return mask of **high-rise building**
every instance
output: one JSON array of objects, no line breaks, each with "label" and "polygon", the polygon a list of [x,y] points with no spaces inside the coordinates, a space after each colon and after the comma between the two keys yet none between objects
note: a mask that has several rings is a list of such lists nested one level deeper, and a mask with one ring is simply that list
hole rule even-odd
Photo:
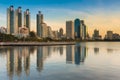
[{"label": "high-rise building", "polygon": [[82,40],[85,40],[86,38],[86,31],[87,33],[86,29],[86,25],[84,24],[84,20],[81,20],[81,29],[80,33],[81,31],[81,36]]},{"label": "high-rise building", "polygon": [[36,22],[37,26],[37,29],[36,27],[37,30],[36,29],[37,32],[37,36],[41,37],[41,26],[40,28],[41,24],[41,12],[39,10],[39,12],[36,17],[37,17],[37,22],[36,20],[37,24]]},{"label": "high-rise building", "polygon": [[14,34],[15,30],[15,29],[14,25],[15,27],[14,22],[14,7],[13,6],[9,6],[11,7],[7,8],[7,33],[10,34]]},{"label": "high-rise building", "polygon": [[28,8],[24,13],[24,26],[28,28],[30,33],[30,13]]},{"label": "high-rise building", "polygon": [[48,28],[47,30],[47,24],[46,23],[42,23],[41,26],[41,36],[42,38],[46,38],[48,35],[47,36],[48,32],[47,34],[48,30],[47,32]]},{"label": "high-rise building", "polygon": [[74,23],[75,31],[75,38],[81,38],[81,23],[80,19],[75,19]]},{"label": "high-rise building", "polygon": [[113,31],[107,31],[107,39],[112,40],[113,38]]},{"label": "high-rise building", "polygon": [[15,14],[15,30],[16,28],[15,33],[19,33],[19,28],[22,27],[22,12],[21,7],[18,7],[18,9],[16,9]]},{"label": "high-rise building", "polygon": [[99,34],[99,30],[95,29],[94,31],[93,38],[95,40],[100,40],[101,38],[101,36]]},{"label": "high-rise building", "polygon": [[66,37],[69,39],[74,39],[74,25],[73,21],[66,21]]},{"label": "high-rise building", "polygon": [[42,34],[40,33],[42,32],[41,29],[43,22],[44,24],[43,19],[43,13],[42,15],[40,11],[39,11],[36,17],[37,17],[37,26],[36,30],[37,28],[36,32],[37,30],[37,34],[40,38]]}]

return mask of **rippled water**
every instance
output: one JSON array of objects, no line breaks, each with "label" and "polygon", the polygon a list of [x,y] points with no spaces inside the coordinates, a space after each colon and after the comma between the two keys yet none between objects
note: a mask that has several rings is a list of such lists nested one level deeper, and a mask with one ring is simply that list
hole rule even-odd
[{"label": "rippled water", "polygon": [[22,46],[14,47],[11,46],[7,47],[0,47],[0,80],[120,80],[120,75],[119,77],[120,71],[120,43],[116,42],[111,43],[103,42],[94,42],[90,43],[78,43],[75,45],[52,46],[26,46],[20,47]]}]

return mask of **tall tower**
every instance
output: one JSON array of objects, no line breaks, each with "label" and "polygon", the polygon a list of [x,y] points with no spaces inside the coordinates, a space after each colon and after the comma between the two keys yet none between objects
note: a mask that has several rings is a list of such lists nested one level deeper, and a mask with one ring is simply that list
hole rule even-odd
[{"label": "tall tower", "polygon": [[68,39],[74,39],[74,25],[73,21],[66,21],[66,35]]},{"label": "tall tower", "polygon": [[22,12],[21,7],[18,7],[18,9],[16,9],[15,14],[15,18],[16,24],[15,22],[16,33],[19,33],[19,28],[22,27]]},{"label": "tall tower", "polygon": [[87,33],[86,29],[86,25],[84,24],[84,20],[81,20],[81,37],[83,40],[86,39],[86,31]]},{"label": "tall tower", "polygon": [[14,7],[13,6],[9,6],[11,7],[7,8],[7,34],[14,34],[15,30],[14,25],[15,27],[14,22]]},{"label": "tall tower", "polygon": [[39,11],[36,17],[37,17],[37,28],[36,32],[37,30],[37,34],[40,38],[42,34],[40,33],[42,32],[41,29],[43,22],[44,24],[43,19],[43,13],[42,15],[40,11]]},{"label": "tall tower", "polygon": [[81,23],[80,19],[75,19],[74,23],[75,31],[75,38],[81,38]]},{"label": "tall tower", "polygon": [[28,28],[30,33],[30,13],[28,8],[24,13],[24,26]]}]

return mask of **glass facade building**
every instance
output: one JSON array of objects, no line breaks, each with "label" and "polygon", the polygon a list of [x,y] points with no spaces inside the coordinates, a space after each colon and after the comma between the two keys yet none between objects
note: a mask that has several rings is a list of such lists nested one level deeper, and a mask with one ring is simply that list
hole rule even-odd
[{"label": "glass facade building", "polygon": [[24,26],[28,28],[30,33],[30,13],[28,8],[24,13]]},{"label": "glass facade building", "polygon": [[37,30],[37,34],[40,38],[42,34],[41,31],[41,25],[43,22],[42,23],[43,19],[43,13],[42,15],[40,11],[39,11],[36,17],[38,18],[36,18],[37,20],[37,24],[36,22],[37,26],[37,29],[36,32]]},{"label": "glass facade building", "polygon": [[81,29],[80,27],[82,26],[80,25],[81,23],[80,19],[75,19],[74,24],[75,34],[75,38],[80,38],[81,36],[80,37]]},{"label": "glass facade building", "polygon": [[16,9],[15,14],[15,33],[19,34],[17,33],[19,33],[19,28],[22,27],[22,12],[21,7],[18,7],[18,9]]},{"label": "glass facade building", "polygon": [[14,25],[15,27],[14,22],[14,8],[15,7],[11,6],[7,9],[7,33],[10,34],[14,34]]}]

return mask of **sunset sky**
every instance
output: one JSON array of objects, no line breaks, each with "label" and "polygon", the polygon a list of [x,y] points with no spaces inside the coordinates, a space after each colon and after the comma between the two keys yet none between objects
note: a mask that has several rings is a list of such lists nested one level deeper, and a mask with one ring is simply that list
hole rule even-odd
[{"label": "sunset sky", "polygon": [[98,29],[100,30],[100,34],[104,35],[107,29],[108,30],[112,30],[117,33],[120,33],[120,0],[1,0],[0,3],[0,26],[5,26],[5,28],[7,23],[6,16],[6,10],[10,5],[14,5],[15,10],[18,6],[20,6],[22,7],[22,11],[24,11],[28,8],[30,9],[31,15],[31,30],[37,31],[36,30],[36,15],[40,9],[44,15],[44,20],[47,25],[51,26],[53,30],[57,30],[62,27],[63,28],[65,29],[65,24],[66,20],[73,20],[73,22],[75,18],[78,18],[82,20],[85,20],[85,24],[86,24],[88,28],[88,32],[91,34],[92,34],[94,29]]}]

